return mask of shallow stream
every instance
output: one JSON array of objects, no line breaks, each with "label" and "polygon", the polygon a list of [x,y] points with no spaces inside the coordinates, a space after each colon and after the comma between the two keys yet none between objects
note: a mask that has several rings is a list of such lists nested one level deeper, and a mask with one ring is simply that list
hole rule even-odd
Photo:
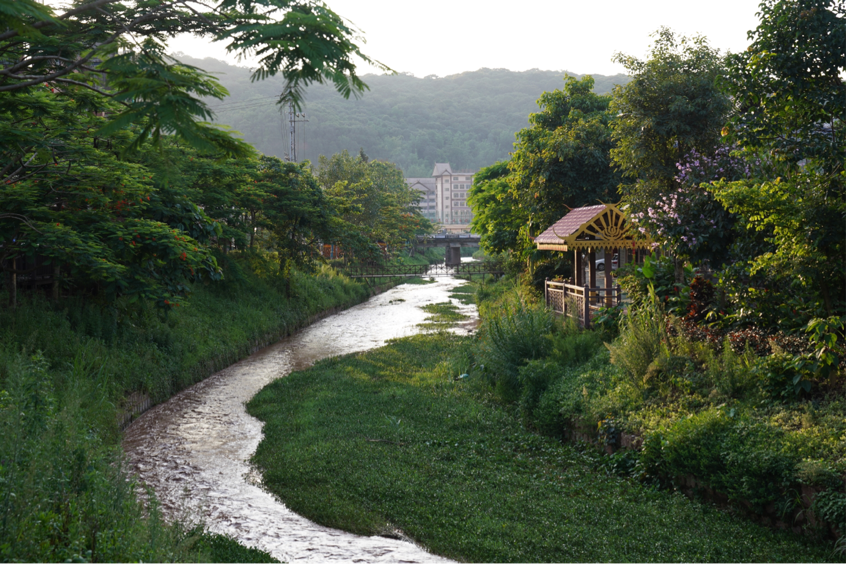
[{"label": "shallow stream", "polygon": [[[274,379],[308,367],[320,359],[382,346],[387,340],[416,334],[426,315],[419,306],[447,301],[450,290],[464,282],[454,278],[437,278],[435,283],[423,285],[400,285],[357,306],[317,322],[294,335],[268,347],[219,372],[145,413],[126,430],[123,446],[132,471],[155,492],[166,517],[204,521],[213,532],[231,535],[244,544],[265,550],[283,562],[340,560],[354,562],[441,562],[446,561],[407,541],[383,537],[363,537],[318,525],[294,513],[260,485],[261,476],[248,463],[262,437],[261,423],[246,413],[244,403]],[[476,308],[453,301],[472,320],[456,330],[465,333],[475,327]]]}]

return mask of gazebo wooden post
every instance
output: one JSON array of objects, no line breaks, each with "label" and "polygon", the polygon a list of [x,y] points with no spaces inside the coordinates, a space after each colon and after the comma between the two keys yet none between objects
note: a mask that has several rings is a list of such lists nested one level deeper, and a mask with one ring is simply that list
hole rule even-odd
[{"label": "gazebo wooden post", "polygon": [[605,305],[609,307],[612,305],[612,281],[613,283],[612,274],[613,268],[612,264],[613,260],[613,256],[615,249],[611,248],[607,248],[604,250],[605,260]]},{"label": "gazebo wooden post", "polygon": [[[594,248],[590,248],[588,253],[589,269],[589,284],[590,288],[597,288],[596,269],[596,253]],[[592,290],[590,296],[591,301],[595,300],[596,293]]]},{"label": "gazebo wooden post", "polygon": [[575,272],[574,276],[576,285],[580,286],[584,286],[584,266],[581,249],[577,249],[574,251],[575,255]]}]

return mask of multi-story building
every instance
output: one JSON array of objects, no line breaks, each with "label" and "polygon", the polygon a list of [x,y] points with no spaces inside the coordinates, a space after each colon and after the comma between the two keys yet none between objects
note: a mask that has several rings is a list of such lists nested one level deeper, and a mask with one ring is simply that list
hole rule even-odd
[{"label": "multi-story building", "polygon": [[421,194],[421,198],[418,206],[423,216],[433,222],[438,222],[439,220],[437,215],[436,206],[437,199],[436,194],[435,178],[406,178],[405,181],[409,186],[418,190]]},{"label": "multi-story building", "polygon": [[467,200],[472,183],[474,172],[468,171],[453,171],[448,163],[436,163],[431,178],[407,178],[405,182],[421,191],[423,195],[420,204],[421,211],[425,217],[441,224],[445,230],[453,232],[464,232],[469,231],[473,214]]}]

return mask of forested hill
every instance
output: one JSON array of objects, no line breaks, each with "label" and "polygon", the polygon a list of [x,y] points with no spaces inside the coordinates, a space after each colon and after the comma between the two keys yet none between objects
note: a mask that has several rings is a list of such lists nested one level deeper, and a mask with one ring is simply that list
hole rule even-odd
[{"label": "forested hill", "polygon": [[[394,162],[409,176],[430,176],[434,162],[450,162],[454,169],[475,170],[507,157],[512,148],[515,132],[527,126],[528,115],[537,110],[536,102],[542,92],[562,88],[565,71],[534,71],[516,72],[500,69],[483,69],[451,76],[419,78],[409,75],[368,75],[363,77],[371,89],[360,100],[345,100],[329,86],[316,85],[308,89],[305,109],[309,123],[298,124],[298,160],[316,161],[320,154],[330,156],[345,149],[355,154],[361,147],[372,158]],[[262,153],[284,157],[287,151],[282,119],[274,100],[283,87],[281,77],[250,84],[248,70],[213,59],[197,59],[179,54],[179,60],[216,74],[232,96],[214,105],[218,121],[238,131]],[[615,84],[623,84],[629,80],[625,75],[608,76],[594,75],[596,93],[609,93]]]}]

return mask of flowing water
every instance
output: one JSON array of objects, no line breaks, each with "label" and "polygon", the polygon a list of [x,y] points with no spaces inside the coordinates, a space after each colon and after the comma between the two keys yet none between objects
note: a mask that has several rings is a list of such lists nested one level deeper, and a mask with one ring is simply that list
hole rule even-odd
[{"label": "flowing water", "polygon": [[[297,334],[268,347],[214,375],[145,413],[127,429],[123,444],[132,472],[154,490],[166,517],[203,520],[213,532],[232,535],[243,544],[263,549],[281,561],[428,562],[446,561],[405,540],[382,537],[363,537],[318,525],[294,513],[260,486],[260,476],[248,463],[262,437],[262,424],[245,412],[244,403],[274,379],[305,368],[323,358],[375,348],[390,339],[419,333],[416,327],[426,316],[419,306],[447,301],[449,290],[463,282],[453,278],[441,278],[429,285],[402,285],[374,297],[367,302],[317,322]],[[462,312],[477,320],[475,307],[456,303]],[[457,331],[470,331],[474,325],[473,321]]]}]

